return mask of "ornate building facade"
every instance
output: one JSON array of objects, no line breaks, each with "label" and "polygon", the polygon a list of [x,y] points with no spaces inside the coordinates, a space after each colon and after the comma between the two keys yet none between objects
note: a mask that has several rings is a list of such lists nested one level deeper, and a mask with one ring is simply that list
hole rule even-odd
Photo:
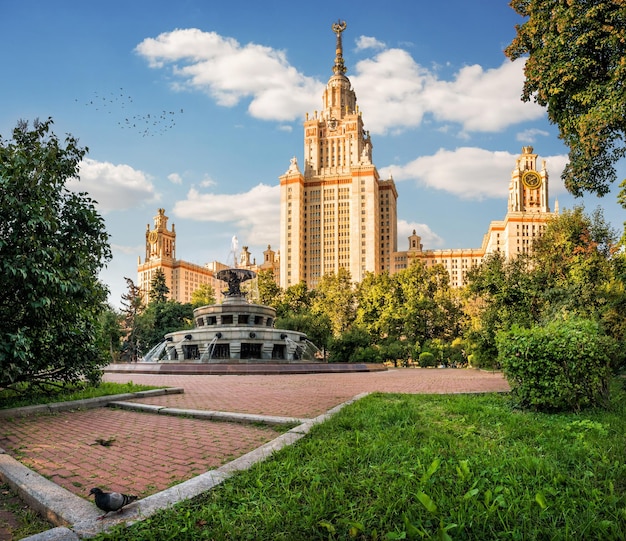
[{"label": "ornate building facade", "polygon": [[[304,122],[304,158],[301,169],[296,158],[292,158],[289,168],[280,178],[280,253],[268,246],[262,263],[258,266],[245,245],[238,255],[236,266],[256,271],[271,270],[282,289],[303,281],[314,289],[323,275],[335,273],[343,268],[349,271],[353,281],[360,282],[367,272],[393,274],[407,268],[416,260],[428,266],[441,265],[449,272],[451,287],[465,286],[467,271],[481,264],[486,255],[500,251],[508,259],[529,251],[534,238],[541,234],[549,220],[558,214],[558,202],[553,213],[549,207],[549,177],[544,160],[538,167],[538,156],[530,146],[523,147],[510,178],[507,211],[504,220],[492,221],[480,247],[463,249],[424,250],[421,239],[414,230],[409,239],[408,251],[397,251],[397,191],[393,179],[381,180],[372,158],[373,144],[364,124],[355,93],[348,78],[343,57],[342,36],[347,24],[340,21],[331,26],[337,38],[333,71],[322,97],[322,108],[311,115],[307,113]],[[205,282],[211,285],[219,302],[224,284],[215,278],[215,273],[228,265],[216,262],[201,266],[175,258],[176,236],[174,225],[169,231],[164,209],[159,209],[153,227],[146,226],[146,258],[138,263],[138,283],[147,304],[151,282],[157,269],[163,269],[171,299],[184,303],[189,302],[194,291]]]},{"label": "ornate building facade", "polygon": [[391,269],[392,255],[397,249],[397,218],[396,209],[397,193],[393,179],[381,180],[372,159],[372,143],[369,133],[365,130],[361,113],[356,103],[356,95],[346,74],[341,36],[346,27],[346,22],[337,22],[331,27],[336,35],[336,52],[333,71],[322,98],[322,109],[311,116],[307,113],[304,125],[304,162],[301,170],[294,156],[288,171],[280,177],[280,244],[281,248],[280,271],[280,285],[285,288],[303,281],[313,289],[323,275],[336,272],[341,268],[348,269],[354,281],[360,281],[366,272],[380,272]]},{"label": "ornate building facade", "polygon": [[[174,223],[168,230],[168,218],[165,214],[165,209],[160,208],[154,218],[154,227],[146,226],[145,239],[145,256],[144,261],[138,260],[138,280],[137,284],[143,296],[144,304],[148,304],[151,284],[157,269],[163,271],[169,292],[169,299],[184,303],[189,303],[194,292],[203,284],[208,284],[212,286],[217,302],[220,302],[225,284],[214,276],[218,271],[227,268],[226,264],[215,261],[202,266],[182,260],[176,258],[176,235]],[[243,246],[238,255],[237,266],[257,272],[261,270],[272,270],[278,277],[279,255],[269,245],[264,252],[264,262],[259,266],[252,258],[247,246]]]},{"label": "ornate building facade", "polygon": [[538,156],[530,146],[525,146],[522,151],[511,174],[509,185],[508,208],[505,218],[500,221],[492,221],[480,248],[441,250],[423,250],[420,237],[414,232],[409,238],[409,250],[402,252],[396,252],[393,256],[392,274],[410,266],[416,260],[422,261],[426,266],[443,265],[449,273],[451,286],[460,287],[466,284],[466,274],[468,270],[481,264],[486,255],[496,252],[502,252],[507,260],[524,253],[528,253],[531,248],[533,240],[541,234],[549,220],[558,215],[558,202],[555,206],[555,211],[551,212],[548,204],[549,192],[549,177],[545,162],[538,168],[537,164]]}]

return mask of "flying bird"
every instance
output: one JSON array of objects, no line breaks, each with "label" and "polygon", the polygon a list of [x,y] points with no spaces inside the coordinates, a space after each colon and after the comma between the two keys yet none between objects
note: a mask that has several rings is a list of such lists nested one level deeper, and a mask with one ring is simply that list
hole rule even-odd
[{"label": "flying bird", "polygon": [[103,516],[98,517],[98,520],[102,520],[108,513],[114,511],[121,512],[125,506],[138,499],[139,496],[123,494],[115,492],[108,493],[102,491],[100,488],[96,487],[91,489],[89,494],[95,494],[95,503],[98,508],[105,512]]}]

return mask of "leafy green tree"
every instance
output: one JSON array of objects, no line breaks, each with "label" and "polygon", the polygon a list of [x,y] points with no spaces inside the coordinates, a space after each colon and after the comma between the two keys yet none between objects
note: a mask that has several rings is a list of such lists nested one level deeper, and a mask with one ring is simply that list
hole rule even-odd
[{"label": "leafy green tree", "polygon": [[193,308],[191,304],[184,304],[171,300],[164,302],[151,302],[147,307],[139,316],[137,322],[137,341],[144,355],[153,347],[163,341],[166,333],[193,328]]},{"label": "leafy green tree", "polygon": [[31,129],[26,121],[18,122],[10,141],[0,137],[0,387],[7,388],[21,383],[36,384],[49,381],[74,382],[84,377],[97,379],[102,365],[106,363],[96,339],[99,318],[107,299],[107,289],[98,279],[99,272],[112,256],[103,220],[87,194],[70,191],[65,183],[78,175],[79,165],[87,150],[78,146],[78,141],[69,134],[62,143],[51,131],[52,119],[43,122],[35,121]]},{"label": "leafy green tree", "polygon": [[278,284],[276,284],[275,278],[273,270],[270,269],[266,270],[262,270],[257,273],[257,284],[259,295],[259,303],[265,305],[276,308],[280,302],[281,293],[281,289]]},{"label": "leafy green tree", "polygon": [[324,275],[318,284],[312,304],[311,311],[314,315],[325,315],[331,321],[332,331],[334,336],[338,336],[349,328],[354,320],[356,306],[355,289],[352,283],[349,271],[341,267],[336,274],[330,274]]},{"label": "leafy green tree", "polygon": [[[371,345],[371,339],[366,330],[358,326],[354,325],[349,329],[332,337],[329,342],[329,362],[334,363],[342,363],[363,362],[364,358],[363,354],[365,350],[370,351]],[[374,362],[381,360],[377,359]]]},{"label": "leafy green tree", "polygon": [[494,367],[497,363],[497,348],[495,339],[497,332],[508,329],[515,324],[526,327],[540,323],[544,307],[542,289],[543,285],[534,278],[529,269],[530,265],[528,257],[521,255],[508,262],[499,251],[487,257],[480,266],[468,271],[467,301],[465,310],[471,320],[466,335],[468,339],[470,359],[473,366]]},{"label": "leafy green tree", "polygon": [[298,314],[290,314],[276,319],[276,327],[281,329],[298,331],[306,334],[308,339],[323,352],[327,349],[329,342],[332,337],[331,323],[326,315],[318,316],[309,313],[302,313]]},{"label": "leafy green tree", "polygon": [[532,254],[507,261],[500,254],[494,254],[469,274],[467,311],[472,316],[472,324],[467,336],[472,345],[473,363],[483,365],[493,362],[497,355],[495,337],[497,332],[506,330],[515,325],[525,328],[544,325],[569,315],[604,322],[604,332],[617,338],[626,326],[626,316],[621,308],[626,306],[624,291],[624,274],[619,272],[623,255],[617,254],[616,233],[605,221],[599,209],[590,216],[585,215],[582,208],[578,207],[571,211],[565,211],[558,217],[549,222],[542,236],[534,241]]},{"label": "leafy green tree", "polygon": [[285,317],[290,314],[294,315],[298,314],[309,313],[315,293],[307,288],[306,282],[302,281],[297,284],[290,286],[282,292],[281,298],[274,308],[276,308],[278,317]]},{"label": "leafy green tree", "polygon": [[104,352],[109,362],[116,363],[120,360],[123,331],[123,316],[114,310],[110,305],[107,305],[99,317],[99,324],[98,341],[100,345],[100,349]]},{"label": "leafy green tree", "polygon": [[137,362],[141,348],[139,341],[139,328],[138,330],[139,317],[145,307],[141,290],[130,278],[125,277],[126,283],[128,288],[126,293],[122,294],[121,301],[125,335],[122,344],[122,360],[129,362]]},{"label": "leafy green tree", "polygon": [[398,308],[394,316],[396,323],[401,329],[401,336],[411,343],[422,343],[426,340],[437,338],[452,340],[458,335],[461,329],[462,306],[456,293],[451,291],[447,271],[440,265],[427,269],[421,262],[416,262],[408,268],[401,271],[396,276],[398,291],[397,297]]},{"label": "leafy green tree", "polygon": [[203,283],[192,293],[191,300],[191,305],[195,308],[208,305],[215,304],[216,300],[214,290],[211,284]]},{"label": "leafy green tree", "polygon": [[166,278],[162,268],[157,268],[152,278],[150,285],[149,296],[150,302],[162,303],[167,302],[170,291],[166,283]]},{"label": "leafy green tree", "polygon": [[355,317],[355,322],[369,332],[374,344],[386,339],[399,340],[402,335],[403,325],[398,316],[400,309],[400,300],[397,277],[388,275],[387,271],[380,274],[367,273],[362,281],[357,285],[356,296],[357,305]]},{"label": "leafy green tree", "polygon": [[522,100],[533,100],[547,108],[548,119],[558,127],[560,137],[569,148],[569,162],[563,174],[566,187],[573,194],[579,196],[588,191],[601,195],[608,193],[611,183],[616,180],[615,163],[625,155],[626,109],[624,90],[626,83],[626,41],[623,36],[626,25],[626,8],[622,0],[511,0],[510,5],[520,16],[529,18],[522,24],[517,26],[517,35],[504,52],[509,58],[515,59],[527,56]]},{"label": "leafy green tree", "polygon": [[549,224],[543,235],[534,242],[532,259],[534,272],[542,286],[541,294],[550,305],[550,310],[552,314],[564,311],[586,317],[593,317],[601,312],[606,302],[606,285],[611,280],[613,273],[612,259],[617,250],[617,233],[607,224],[599,208],[588,217],[581,206],[571,210],[567,210]]}]

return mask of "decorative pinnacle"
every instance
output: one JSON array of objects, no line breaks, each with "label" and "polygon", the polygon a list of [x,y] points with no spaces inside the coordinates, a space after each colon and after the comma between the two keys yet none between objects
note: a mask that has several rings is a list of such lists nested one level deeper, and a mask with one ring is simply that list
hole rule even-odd
[{"label": "decorative pinnacle", "polygon": [[332,24],[332,31],[336,34],[337,38],[336,43],[336,52],[335,63],[333,67],[333,73],[336,75],[342,75],[346,73],[347,69],[344,64],[344,60],[342,54],[342,40],[341,36],[342,32],[346,29],[347,25],[345,21],[338,20],[337,22]]}]

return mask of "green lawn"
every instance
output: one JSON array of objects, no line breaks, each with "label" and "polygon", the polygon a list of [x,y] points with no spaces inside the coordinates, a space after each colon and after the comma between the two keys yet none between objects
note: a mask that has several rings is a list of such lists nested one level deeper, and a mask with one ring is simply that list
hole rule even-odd
[{"label": "green lawn", "polygon": [[48,385],[45,389],[41,389],[36,392],[5,390],[0,391],[0,409],[14,408],[32,405],[78,400],[140,391],[154,389],[159,387],[135,384],[131,382],[122,384],[118,383],[102,382],[96,386],[85,384],[79,384],[61,387],[53,385]]},{"label": "green lawn", "polygon": [[626,395],[620,383],[615,386],[612,410],[557,415],[526,413],[514,410],[507,395],[418,395],[374,394],[344,409],[327,422],[317,426],[302,441],[275,454],[271,459],[239,474],[213,490],[133,526],[101,535],[98,539],[151,540],[248,540],[408,539],[537,540],[626,539]]}]

